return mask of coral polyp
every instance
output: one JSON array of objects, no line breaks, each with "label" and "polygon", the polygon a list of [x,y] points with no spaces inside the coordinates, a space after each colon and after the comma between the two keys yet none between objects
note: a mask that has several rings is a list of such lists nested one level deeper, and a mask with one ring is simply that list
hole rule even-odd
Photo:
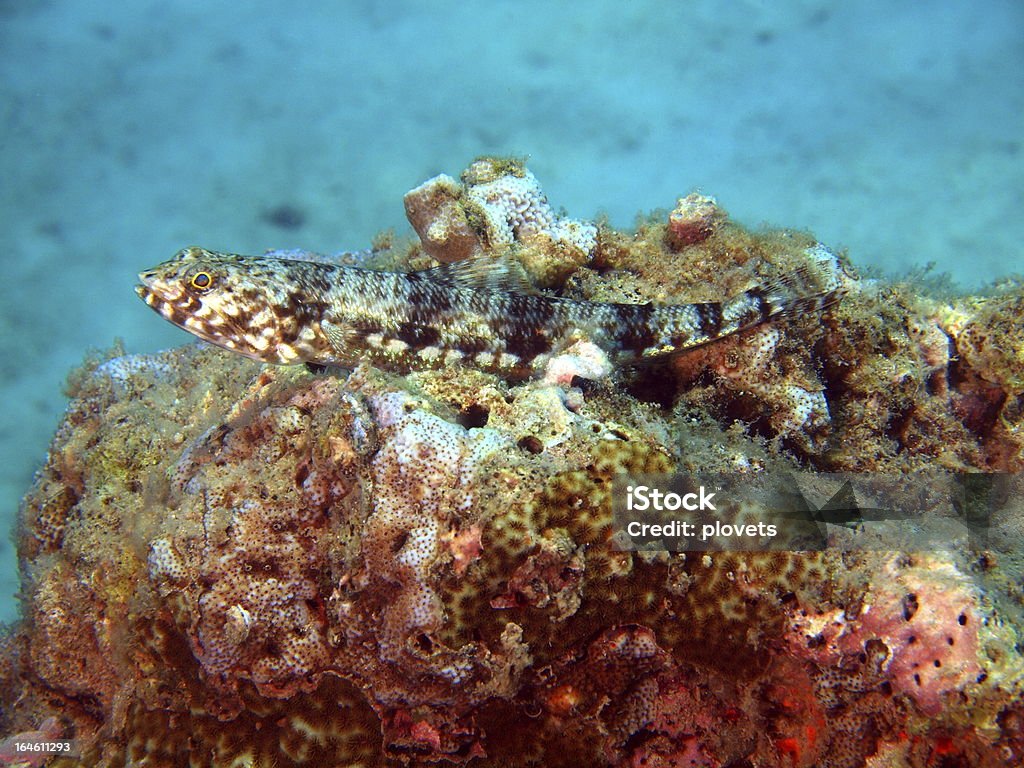
[{"label": "coral polyp", "polygon": [[[583,344],[547,377],[516,380],[454,364],[399,376],[365,363],[326,372],[263,364],[208,345],[91,361],[69,381],[71,403],[21,512],[18,537],[24,616],[0,638],[0,735],[54,733],[74,741],[74,755],[50,757],[51,766],[708,766],[1002,766],[1024,761],[1024,666],[1020,654],[1021,502],[1016,477],[976,548],[946,542],[927,551],[624,551],[617,541],[612,499],[619,478],[676,471],[752,475],[811,470],[904,474],[927,470],[1015,473],[1024,466],[1024,363],[1019,353],[1024,291],[1015,284],[990,297],[944,298],[856,277],[849,262],[805,234],[745,231],[703,196],[629,234],[555,215],[522,163],[489,159],[476,162],[461,179],[435,178],[405,198],[418,241],[382,248],[373,257],[394,267],[476,258],[517,258],[538,283],[576,300],[612,302],[712,302],[794,273],[843,299],[820,313],[786,316],[673,358],[660,368],[594,369]],[[929,520],[941,512],[925,494],[908,516]]]}]

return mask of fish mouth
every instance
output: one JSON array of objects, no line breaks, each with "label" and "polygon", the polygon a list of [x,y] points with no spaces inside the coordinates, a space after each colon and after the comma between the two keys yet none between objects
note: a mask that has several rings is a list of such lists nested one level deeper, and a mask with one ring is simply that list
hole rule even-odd
[{"label": "fish mouth", "polygon": [[145,303],[159,314],[174,323],[180,325],[175,316],[179,314],[177,310],[181,296],[171,296],[165,285],[161,284],[156,278],[149,273],[144,272],[139,274],[140,283],[133,287],[135,292]]},{"label": "fish mouth", "polygon": [[139,273],[140,284],[134,286],[135,293],[149,306],[162,315],[167,316],[166,308],[173,304],[162,296],[156,289],[153,278],[145,273]]},{"label": "fish mouth", "polygon": [[146,286],[142,284],[139,284],[134,286],[135,293],[149,306],[154,306],[156,299],[155,294]]},{"label": "fish mouth", "polygon": [[187,301],[188,297],[181,292],[174,292],[167,284],[150,274],[144,272],[139,275],[141,284],[134,286],[135,292],[150,308],[170,323],[203,338],[207,335],[202,327],[190,319],[197,308],[195,303]]},{"label": "fish mouth", "polygon": [[153,271],[145,271],[138,274],[139,284],[134,286],[136,294],[150,306],[156,309],[160,303],[172,305],[182,296],[179,291],[177,295],[172,295],[167,283],[159,279]]}]

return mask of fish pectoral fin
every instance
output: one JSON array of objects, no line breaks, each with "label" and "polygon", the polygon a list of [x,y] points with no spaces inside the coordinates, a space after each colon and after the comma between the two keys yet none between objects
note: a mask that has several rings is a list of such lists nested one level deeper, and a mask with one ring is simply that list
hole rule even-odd
[{"label": "fish pectoral fin", "polygon": [[538,290],[531,282],[521,263],[507,253],[496,257],[486,256],[447,264],[421,271],[417,273],[428,279],[440,283],[478,289],[525,294],[539,294]]},{"label": "fish pectoral fin", "polygon": [[358,337],[358,332],[351,326],[344,324],[322,320],[320,326],[331,347],[339,356],[344,357],[351,356],[354,344]]}]

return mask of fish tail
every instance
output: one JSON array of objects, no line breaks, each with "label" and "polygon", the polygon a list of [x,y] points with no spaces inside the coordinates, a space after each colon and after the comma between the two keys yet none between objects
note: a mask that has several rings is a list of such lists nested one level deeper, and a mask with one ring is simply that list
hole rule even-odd
[{"label": "fish tail", "polygon": [[[819,290],[820,278],[811,267],[802,267],[776,279],[758,285],[721,302],[676,305],[640,306],[633,308],[631,322],[621,323],[617,338],[621,361],[629,363],[659,359],[711,343],[719,339],[750,329],[779,317],[792,316],[820,311],[836,303],[844,292],[838,287]],[[625,320],[626,310],[620,305],[620,321]]]}]

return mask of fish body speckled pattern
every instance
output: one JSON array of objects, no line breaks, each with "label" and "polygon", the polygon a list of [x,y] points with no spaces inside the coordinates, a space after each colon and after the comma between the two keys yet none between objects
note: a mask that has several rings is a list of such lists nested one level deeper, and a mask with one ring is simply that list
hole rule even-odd
[{"label": "fish body speckled pattern", "polygon": [[519,380],[541,372],[550,360],[579,342],[596,345],[613,365],[630,365],[669,356],[759,325],[780,314],[819,310],[835,299],[834,291],[801,295],[797,290],[803,274],[756,287],[721,302],[664,305],[599,303],[542,295],[534,291],[513,263],[504,259],[466,261],[417,272],[386,272],[317,262],[227,254],[189,246],[168,261],[140,274],[139,297],[167,320],[209,342],[258,360],[276,364],[308,364],[350,367],[362,362],[398,372],[460,364]]}]

